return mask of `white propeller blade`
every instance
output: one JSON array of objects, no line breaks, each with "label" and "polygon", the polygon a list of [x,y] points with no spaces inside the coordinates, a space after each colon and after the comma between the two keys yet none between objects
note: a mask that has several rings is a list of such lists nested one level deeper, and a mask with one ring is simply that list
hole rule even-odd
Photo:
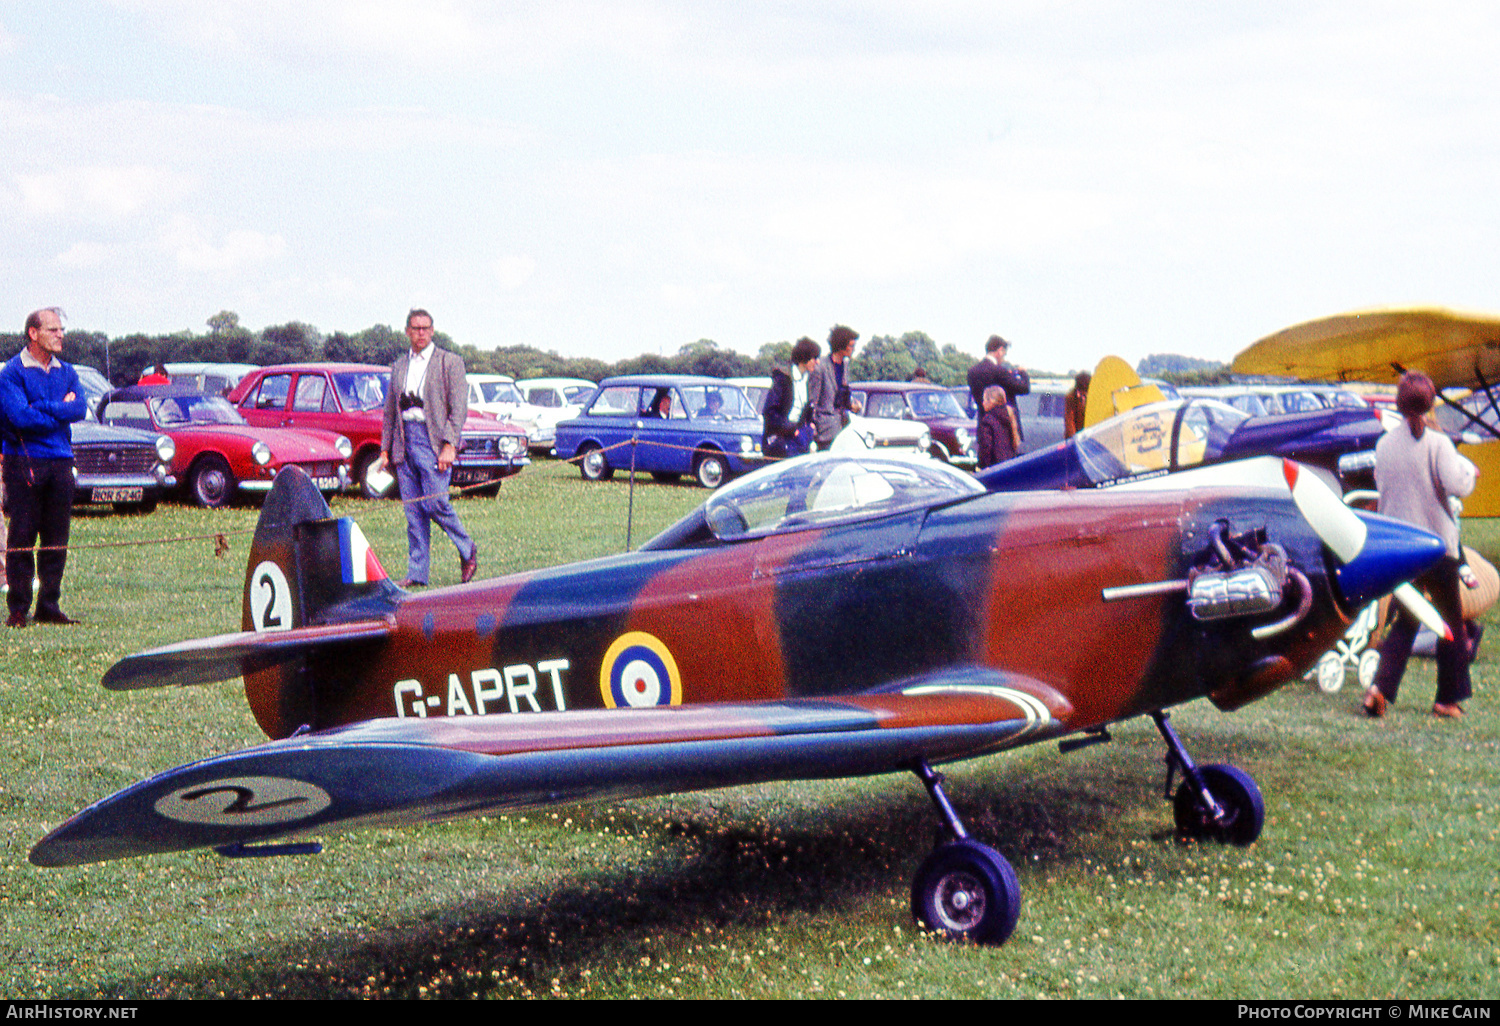
[{"label": "white propeller blade", "polygon": [[[1366,525],[1320,478],[1291,460],[1283,460],[1283,467],[1286,481],[1299,510],[1318,535],[1342,563],[1352,562],[1362,551],[1367,535]],[[1422,624],[1447,641],[1453,641],[1452,633],[1441,615],[1410,583],[1400,586],[1392,593]]]}]

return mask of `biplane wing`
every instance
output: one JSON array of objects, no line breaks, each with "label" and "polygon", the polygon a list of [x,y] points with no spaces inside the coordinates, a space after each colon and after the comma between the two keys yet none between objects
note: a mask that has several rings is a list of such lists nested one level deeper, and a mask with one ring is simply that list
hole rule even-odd
[{"label": "biplane wing", "polygon": [[235,846],[362,826],[409,824],[589,800],[610,800],[779,780],[833,778],[891,772],[917,761],[950,762],[1052,738],[1067,732],[1073,706],[1054,689],[1033,679],[976,666],[952,668],[863,695],[494,717],[379,719],[309,736],[288,738],[166,771],[80,811],[37,843],[29,857],[35,865],[60,866],[204,847]]},{"label": "biplane wing", "polygon": [[1235,373],[1281,375],[1310,380],[1362,381],[1395,384],[1405,370],[1424,371],[1439,389],[1462,387],[1487,392],[1489,409],[1482,418],[1473,410],[1459,410],[1485,440],[1460,449],[1480,468],[1479,485],[1464,503],[1464,517],[1500,517],[1500,404],[1500,316],[1436,308],[1392,308],[1350,313],[1302,323],[1261,339],[1236,356],[1231,368]]},{"label": "biplane wing", "polygon": [[1404,370],[1421,370],[1439,387],[1485,387],[1500,380],[1500,317],[1435,308],[1391,308],[1355,312],[1306,322],[1283,330],[1259,340],[1236,356],[1231,367],[1233,373],[1287,376],[1306,380],[1355,381],[1395,384]]}]

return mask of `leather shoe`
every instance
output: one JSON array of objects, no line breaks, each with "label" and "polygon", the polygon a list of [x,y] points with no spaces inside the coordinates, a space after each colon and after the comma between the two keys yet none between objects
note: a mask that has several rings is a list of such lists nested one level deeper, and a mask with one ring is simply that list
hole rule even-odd
[{"label": "leather shoe", "polygon": [[6,623],[6,627],[23,627],[27,626],[27,614],[24,612],[14,612],[9,614]]},{"label": "leather shoe", "polygon": [[1383,717],[1387,710],[1387,700],[1377,687],[1371,686],[1367,690],[1363,703],[1363,707],[1367,715],[1373,718]]},{"label": "leather shoe", "polygon": [[1465,712],[1459,704],[1434,704],[1432,711],[1433,715],[1442,718],[1461,718],[1465,716]]},{"label": "leather shoe", "polygon": [[477,543],[474,543],[471,554],[468,558],[461,561],[461,583],[467,584],[471,581],[477,572],[478,560],[478,550]]},{"label": "leather shoe", "polygon": [[409,578],[404,578],[397,585],[404,589],[410,589],[416,587],[426,587],[428,582],[419,581]]},{"label": "leather shoe", "polygon": [[79,625],[80,621],[70,617],[60,610],[50,611],[38,610],[34,617],[34,622],[57,625]]}]

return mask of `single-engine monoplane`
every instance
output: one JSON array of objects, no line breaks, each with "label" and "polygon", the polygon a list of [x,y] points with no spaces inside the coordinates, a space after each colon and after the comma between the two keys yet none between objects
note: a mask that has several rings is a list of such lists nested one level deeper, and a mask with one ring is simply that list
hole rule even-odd
[{"label": "single-engine monoplane", "polygon": [[1021,902],[1017,875],[999,852],[971,837],[934,766],[1057,738],[1065,751],[1104,740],[1117,721],[1149,715],[1165,740],[1176,828],[1191,837],[1248,845],[1262,832],[1264,804],[1253,779],[1232,765],[1196,765],[1169,720],[1169,707],[1203,697],[1230,711],[1296,678],[1336,641],[1354,611],[1428,568],[1444,551],[1435,535],[1347,507],[1311,472],[1273,457],[1101,490],[990,494],[970,476],[929,459],[828,453],[779,462],[722,487],[697,510],[632,553],[410,595],[390,582],[352,519],[334,518],[316,489],[294,469],[283,474],[263,506],[245,577],[242,632],[160,648],[122,659],[104,677],[114,690],[244,678],[249,705],[271,742],[169,770],[100,801],[58,826],[31,850],[32,863],[53,867],[211,846],[227,856],[307,852],[310,836],[372,825],[410,824],[597,799],[609,800],[769,781],[913,772],[926,787],[949,836],[920,866],[912,890],[913,913],[924,926],[946,936],[1000,944],[1014,930]]}]

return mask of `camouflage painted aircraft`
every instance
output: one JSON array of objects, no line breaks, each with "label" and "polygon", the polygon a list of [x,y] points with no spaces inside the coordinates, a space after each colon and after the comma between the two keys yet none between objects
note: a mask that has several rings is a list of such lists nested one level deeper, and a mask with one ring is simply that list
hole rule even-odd
[{"label": "camouflage painted aircraft", "polygon": [[933,766],[1059,738],[1064,751],[1108,739],[1111,723],[1150,715],[1165,739],[1176,826],[1184,835],[1246,845],[1261,833],[1265,810],[1255,782],[1235,766],[1195,765],[1164,710],[1202,696],[1230,711],[1296,678],[1338,639],[1352,612],[1426,569],[1444,550],[1436,536],[1343,506],[1312,473],[1273,457],[1102,490],[998,495],[934,460],[828,453],[779,463],[723,487],[693,513],[631,554],[409,595],[390,583],[351,519],[334,519],[317,491],[293,469],[280,476],[262,511],[245,578],[243,632],[160,648],[123,659],[104,678],[115,690],[244,678],[249,704],[271,742],[167,771],[100,801],[56,828],[31,850],[32,863],[52,867],[211,846],[229,857],[317,851],[308,836],[372,825],[412,824],[587,800],[610,800],[768,781],[912,772],[925,784],[949,835],[917,870],[912,911],[924,927],[946,936],[1001,944],[1015,928],[1021,899],[1016,874],[999,852],[970,837]]}]

